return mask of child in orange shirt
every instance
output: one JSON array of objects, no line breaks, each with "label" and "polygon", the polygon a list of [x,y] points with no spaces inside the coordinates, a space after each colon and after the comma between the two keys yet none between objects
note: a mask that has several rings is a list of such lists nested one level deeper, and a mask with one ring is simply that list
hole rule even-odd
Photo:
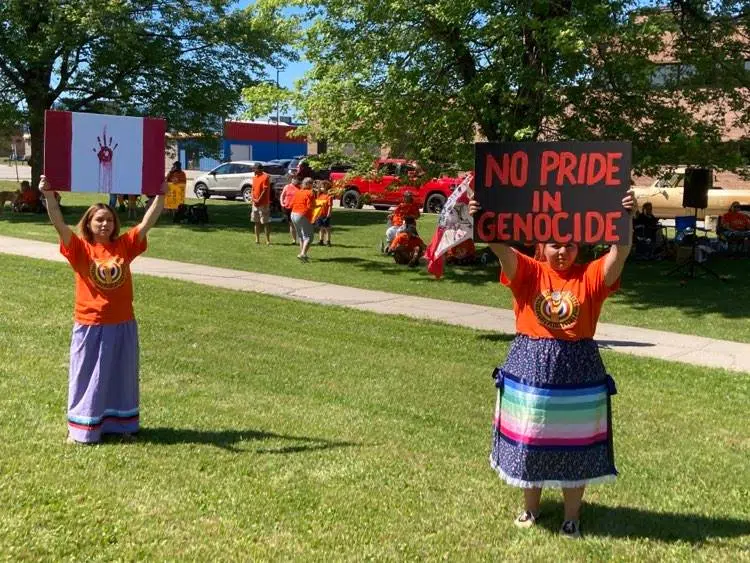
[{"label": "child in orange shirt", "polygon": [[[580,510],[586,485],[613,480],[617,474],[614,462],[611,421],[611,396],[616,392],[614,382],[606,373],[594,336],[602,304],[617,288],[631,245],[613,245],[608,254],[588,264],[576,264],[577,244],[540,243],[536,259],[523,255],[506,244],[494,243],[489,245],[502,265],[501,281],[513,292],[516,334],[505,362],[493,372],[498,390],[490,465],[504,481],[524,490],[524,510],[514,522],[519,528],[533,527],[539,515],[542,487],[562,487],[565,513],[560,534],[574,539],[580,536]],[[632,213],[635,202],[631,191],[622,201],[623,208]],[[472,215],[479,210],[478,202],[472,201],[469,208]]]},{"label": "child in orange shirt", "polygon": [[39,188],[45,196],[49,217],[60,238],[60,250],[75,272],[75,294],[74,325],[71,344],[68,401],[68,442],[93,443],[99,442],[103,434],[119,434],[130,436],[139,431],[138,334],[133,308],[133,291],[129,263],[147,249],[147,234],[157,221],[163,208],[166,183],[138,226],[121,236],[118,216],[110,206],[98,202],[87,209],[78,225],[77,235],[65,223],[52,187],[42,175]]},{"label": "child in orange shirt", "polygon": [[402,203],[398,204],[388,218],[389,226],[386,232],[386,243],[390,244],[399,232],[403,231],[405,221],[409,216],[417,220],[420,216],[420,211],[418,206],[413,200],[413,194],[407,191],[404,195]]},{"label": "child in orange shirt", "polygon": [[394,260],[397,264],[406,265],[413,267],[417,265],[426,248],[425,244],[418,234],[416,228],[416,219],[413,217],[407,217],[403,225],[404,229],[394,238],[390,245],[388,250],[393,256]]},{"label": "child in orange shirt", "polygon": [[328,181],[322,181],[320,187],[319,193],[316,199],[316,209],[317,213],[316,217],[315,224],[319,229],[320,236],[319,245],[324,245],[331,246],[331,219],[333,197],[330,195],[331,183]]}]

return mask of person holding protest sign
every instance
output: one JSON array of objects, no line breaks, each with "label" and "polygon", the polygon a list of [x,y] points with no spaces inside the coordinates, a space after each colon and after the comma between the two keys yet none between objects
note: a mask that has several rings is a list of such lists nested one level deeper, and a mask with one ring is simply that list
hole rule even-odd
[{"label": "person holding protest sign", "polygon": [[75,271],[75,305],[70,357],[68,405],[68,441],[74,443],[98,443],[103,434],[119,434],[130,437],[139,430],[139,348],[137,327],[133,309],[133,290],[129,264],[147,248],[147,234],[156,223],[164,206],[165,183],[139,225],[121,236],[118,214],[109,206],[101,202],[90,206],[79,221],[77,235],[66,225],[52,187],[43,175],[39,186],[46,199],[48,215],[60,238],[60,250]]},{"label": "person holding protest sign", "polygon": [[[543,486],[562,488],[564,500],[564,521],[559,533],[568,538],[580,538],[580,510],[586,485],[613,480],[616,476],[612,438],[610,398],[616,391],[613,379],[607,374],[593,337],[604,300],[619,287],[621,273],[630,250],[630,243],[612,246],[608,254],[587,264],[576,264],[578,244],[552,242],[538,245],[536,258],[529,258],[504,243],[490,243],[502,266],[501,282],[513,292],[516,323],[516,335],[504,363],[493,372],[498,390],[490,465],[506,483],[524,489],[524,511],[514,520],[517,527],[533,527],[538,517]],[[631,191],[622,200],[622,205],[631,215],[636,204]],[[472,199],[469,209],[473,216],[481,210],[480,204]]]}]

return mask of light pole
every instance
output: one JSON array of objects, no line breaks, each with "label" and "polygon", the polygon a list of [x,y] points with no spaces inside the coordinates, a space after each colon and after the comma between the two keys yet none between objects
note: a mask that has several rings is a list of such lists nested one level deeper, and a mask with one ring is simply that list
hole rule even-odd
[{"label": "light pole", "polygon": [[278,97],[279,93],[278,90],[280,89],[279,78],[280,70],[278,67],[276,70],[277,102],[276,103],[276,159],[280,159],[280,125],[279,121],[280,117],[279,113],[280,113],[279,99]]}]

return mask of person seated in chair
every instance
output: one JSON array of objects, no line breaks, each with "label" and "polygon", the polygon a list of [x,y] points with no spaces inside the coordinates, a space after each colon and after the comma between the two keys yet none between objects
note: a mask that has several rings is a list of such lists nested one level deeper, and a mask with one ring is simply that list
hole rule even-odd
[{"label": "person seated in chair", "polygon": [[728,212],[721,216],[719,227],[719,234],[724,237],[729,241],[738,242],[742,242],[745,251],[750,250],[750,217],[741,211],[739,202],[735,201],[731,205]]},{"label": "person seated in chair", "polygon": [[635,239],[634,251],[639,254],[648,258],[652,258],[657,248],[663,246],[664,241],[662,234],[660,220],[653,213],[653,208],[652,203],[648,202],[643,204],[641,211],[636,214],[633,220],[634,237]]},{"label": "person seated in chair", "polygon": [[404,222],[404,229],[395,236],[389,247],[389,253],[393,255],[394,260],[397,264],[406,265],[413,267],[417,265],[426,248],[425,242],[418,236],[416,225],[416,219],[413,217],[407,217]]},{"label": "person seated in chair", "polygon": [[407,191],[404,195],[403,202],[399,204],[389,216],[389,227],[386,232],[386,242],[388,246],[402,229],[405,224],[405,219],[411,217],[416,221],[420,216],[420,209],[413,200],[413,194]]},{"label": "person seated in chair", "polygon": [[636,235],[648,239],[655,245],[660,235],[660,227],[659,218],[654,216],[652,203],[648,202],[643,204],[641,211],[636,214],[633,220],[633,224]]},{"label": "person seated in chair", "polygon": [[32,188],[28,181],[21,181],[21,190],[14,204],[14,210],[18,212],[26,212],[43,213],[45,210],[41,200],[42,200],[39,190]]}]

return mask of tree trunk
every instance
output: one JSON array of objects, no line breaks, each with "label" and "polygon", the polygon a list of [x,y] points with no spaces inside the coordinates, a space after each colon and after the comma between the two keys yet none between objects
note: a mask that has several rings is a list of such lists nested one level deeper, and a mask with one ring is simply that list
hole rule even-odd
[{"label": "tree trunk", "polygon": [[32,186],[37,186],[43,170],[44,154],[44,118],[45,112],[49,107],[44,100],[27,99],[29,111],[29,125],[31,140],[31,160]]}]

